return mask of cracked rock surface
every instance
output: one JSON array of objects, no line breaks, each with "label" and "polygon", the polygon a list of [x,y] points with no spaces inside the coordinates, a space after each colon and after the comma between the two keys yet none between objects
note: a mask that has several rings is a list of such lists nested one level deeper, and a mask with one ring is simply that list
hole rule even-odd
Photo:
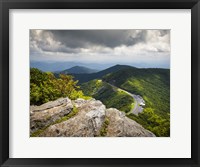
[{"label": "cracked rock surface", "polygon": [[145,129],[139,124],[133,120],[132,120],[124,115],[126,114],[116,109],[112,108],[106,110],[106,115],[109,120],[109,124],[107,130],[107,137],[116,137],[114,136],[121,137],[155,137],[155,135],[151,132]]},{"label": "cracked rock surface", "polygon": [[[103,128],[106,137],[155,137],[155,135],[151,132],[142,127],[142,126],[133,120],[125,116],[125,113],[118,110],[114,108],[106,109],[105,105],[101,101],[93,99],[87,100],[82,99],[78,99],[73,101],[67,98],[62,98],[55,101],[46,103],[40,106],[31,106],[30,111],[30,131],[31,133],[43,128],[42,132],[37,137],[94,137],[101,136],[101,132]],[[74,108],[78,111],[71,117],[57,124],[56,121],[69,114],[73,113]],[[107,118],[108,122],[106,126],[104,126],[104,123]]]}]

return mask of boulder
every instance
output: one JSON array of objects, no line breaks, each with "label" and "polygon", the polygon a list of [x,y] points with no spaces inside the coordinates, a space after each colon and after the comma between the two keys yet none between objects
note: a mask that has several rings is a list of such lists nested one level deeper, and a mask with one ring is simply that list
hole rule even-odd
[{"label": "boulder", "polygon": [[30,109],[30,132],[31,134],[36,131],[43,128],[48,126],[52,124],[57,120],[68,114],[72,111],[73,107],[72,101],[68,98],[61,98],[55,101],[51,101],[40,106],[31,106]]},{"label": "boulder", "polygon": [[76,106],[78,111],[77,115],[76,115],[68,120],[51,126],[47,128],[44,132],[43,132],[38,136],[47,137],[56,137],[60,136],[65,137],[93,137],[99,135],[101,127],[104,121],[106,108],[105,107],[101,102],[93,99],[89,100],[78,99],[73,102],[75,107]]},{"label": "boulder", "polygon": [[[82,99],[78,99],[73,101],[67,98],[62,98],[53,102],[49,102],[44,104],[40,106],[31,106],[31,121],[30,123],[31,133],[40,130],[37,136],[42,137],[95,137],[99,136],[112,137],[155,137],[155,135],[151,132],[142,127],[142,126],[133,120],[126,117],[125,113],[118,110],[114,108],[106,109],[105,105],[101,101],[93,99],[87,100]],[[61,119],[64,117],[66,119]]]},{"label": "boulder", "polygon": [[36,112],[44,110],[50,109],[54,107],[57,107],[62,105],[67,104],[67,107],[71,107],[72,105],[71,101],[70,99],[66,97],[67,98],[60,98],[54,101],[50,101],[39,106],[30,106],[30,112]]},{"label": "boulder", "polygon": [[109,123],[107,128],[107,132],[106,136],[109,137],[155,137],[155,135],[151,132],[145,129],[139,124],[133,120],[125,116],[125,113],[122,112],[116,109],[112,108],[106,110],[106,116],[109,120]]}]

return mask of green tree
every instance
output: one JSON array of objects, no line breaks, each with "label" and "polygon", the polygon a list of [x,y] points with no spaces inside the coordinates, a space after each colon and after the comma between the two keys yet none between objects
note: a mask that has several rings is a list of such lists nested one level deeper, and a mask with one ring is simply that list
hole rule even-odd
[{"label": "green tree", "polygon": [[55,100],[61,97],[68,97],[71,99],[75,99],[80,97],[83,98],[88,98],[84,96],[82,92],[77,85],[78,81],[74,81],[72,76],[68,75],[61,74],[57,79],[52,72],[43,72],[35,68],[31,68],[30,71],[30,101],[31,105],[39,105],[45,103],[49,101]]}]

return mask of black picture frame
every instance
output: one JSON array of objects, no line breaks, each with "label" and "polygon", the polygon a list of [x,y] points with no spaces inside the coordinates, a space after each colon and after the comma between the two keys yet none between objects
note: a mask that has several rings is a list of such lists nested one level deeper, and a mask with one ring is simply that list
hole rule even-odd
[{"label": "black picture frame", "polygon": [[[11,166],[13,167],[38,166],[76,166],[74,167],[83,166],[132,166],[136,167],[138,166],[143,167],[150,166],[181,167],[183,166],[200,167],[200,115],[199,111],[200,103],[198,103],[200,92],[200,52],[200,4],[199,0],[56,0],[0,0],[0,48],[0,125],[0,165],[6,167]],[[109,158],[105,159],[100,158],[86,159],[81,158],[73,159],[65,158],[67,159],[58,158],[54,159],[36,158],[31,159],[29,158],[9,158],[9,9],[89,9],[161,9],[191,9],[191,39],[192,45],[191,47],[192,51],[191,55],[192,63],[192,73],[191,88],[192,96],[191,102],[192,106],[191,110],[192,112],[191,149],[191,158],[153,158],[155,159],[147,158],[133,158],[113,159]]]}]

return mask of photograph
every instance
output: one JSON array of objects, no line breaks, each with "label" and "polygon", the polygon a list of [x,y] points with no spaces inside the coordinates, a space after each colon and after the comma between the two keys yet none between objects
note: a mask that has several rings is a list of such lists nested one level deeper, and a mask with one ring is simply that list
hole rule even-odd
[{"label": "photograph", "polygon": [[170,56],[171,52],[170,37],[170,29],[29,29],[29,36],[30,84],[30,137],[170,137]]}]

